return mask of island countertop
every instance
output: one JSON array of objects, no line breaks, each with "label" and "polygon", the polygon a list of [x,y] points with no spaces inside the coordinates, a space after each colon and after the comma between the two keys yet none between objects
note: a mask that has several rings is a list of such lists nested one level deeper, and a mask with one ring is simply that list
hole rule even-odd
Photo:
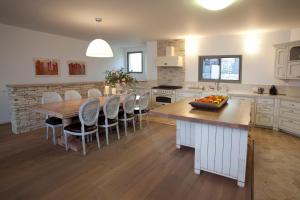
[{"label": "island countertop", "polygon": [[237,100],[228,100],[228,103],[224,107],[219,110],[210,110],[196,109],[192,107],[189,103],[195,99],[188,99],[181,101],[177,102],[167,105],[156,108],[149,112],[153,115],[157,115],[163,117],[179,120],[183,120],[197,123],[198,122],[230,127],[232,128],[236,128],[249,129],[250,120],[251,104],[250,102],[246,102]]}]

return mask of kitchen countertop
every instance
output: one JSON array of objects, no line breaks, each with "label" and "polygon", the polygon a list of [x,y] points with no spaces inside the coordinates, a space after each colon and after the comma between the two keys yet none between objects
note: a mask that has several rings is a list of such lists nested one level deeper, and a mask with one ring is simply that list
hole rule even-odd
[{"label": "kitchen countertop", "polygon": [[198,109],[194,109],[189,103],[193,99],[186,99],[186,100],[159,107],[152,110],[149,112],[153,115],[157,115],[163,117],[175,119],[179,120],[183,120],[197,123],[205,123],[224,126],[235,128],[249,129],[251,106],[251,102],[245,102],[237,100],[229,100],[227,104],[223,108],[214,111]]},{"label": "kitchen countertop", "polygon": [[210,93],[223,94],[225,93],[229,95],[230,96],[249,97],[255,97],[272,98],[277,99],[288,100],[293,101],[300,102],[300,96],[288,96],[284,94],[274,95],[266,94],[259,94],[251,92],[241,91],[216,91],[218,92],[212,91],[205,91],[201,89],[195,88],[182,88],[175,91],[186,92],[193,92],[198,93],[196,92],[203,93]]}]

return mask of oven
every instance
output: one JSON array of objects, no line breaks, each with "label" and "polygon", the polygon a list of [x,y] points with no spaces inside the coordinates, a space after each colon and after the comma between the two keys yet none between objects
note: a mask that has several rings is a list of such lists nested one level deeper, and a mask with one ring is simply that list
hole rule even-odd
[{"label": "oven", "polygon": [[157,106],[162,105],[170,104],[175,102],[176,92],[175,90],[156,89],[155,89],[152,89],[152,104]]}]

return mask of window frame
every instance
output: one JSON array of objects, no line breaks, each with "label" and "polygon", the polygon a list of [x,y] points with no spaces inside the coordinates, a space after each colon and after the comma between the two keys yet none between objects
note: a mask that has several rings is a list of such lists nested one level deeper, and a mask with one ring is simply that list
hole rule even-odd
[{"label": "window frame", "polygon": [[[127,67],[126,65],[127,71],[128,73],[137,74],[142,74],[144,71],[144,52],[142,51],[128,51],[127,54]],[[134,54],[135,53],[141,53],[142,58],[141,63],[142,61],[141,65],[142,64],[141,68],[141,72],[135,72],[129,71],[129,58],[130,54]]]},{"label": "window frame", "polygon": [[[241,83],[242,81],[242,55],[209,55],[205,56],[199,56],[198,61],[198,81],[205,82],[212,82],[229,83]],[[221,58],[239,58],[240,62],[239,73],[239,80],[222,80],[221,77],[221,67],[220,68],[219,79],[204,79],[202,75],[203,75],[203,60],[206,59],[214,59],[212,58],[218,59],[221,66]]]}]

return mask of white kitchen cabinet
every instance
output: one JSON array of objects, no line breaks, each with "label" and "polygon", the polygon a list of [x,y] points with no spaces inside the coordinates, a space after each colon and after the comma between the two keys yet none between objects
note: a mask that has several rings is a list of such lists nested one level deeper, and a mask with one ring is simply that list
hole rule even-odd
[{"label": "white kitchen cabinet", "polygon": [[183,57],[181,56],[164,56],[160,57],[157,57],[156,62],[156,64],[159,68],[160,66],[169,67],[183,67]]},{"label": "white kitchen cabinet", "polygon": [[275,77],[279,79],[286,79],[287,66],[288,62],[288,46],[279,46],[281,47],[277,47],[275,52]]},{"label": "white kitchen cabinet", "polygon": [[237,96],[232,96],[229,98],[238,100],[242,101],[246,101],[251,103],[251,124],[254,124],[255,120],[255,98],[251,97]]},{"label": "white kitchen cabinet", "polygon": [[300,136],[300,103],[291,101],[283,100],[281,100],[279,109],[279,113],[278,128],[281,130]]},{"label": "white kitchen cabinet", "polygon": [[255,124],[259,126],[270,127],[274,126],[273,125],[274,118],[273,115],[262,113],[256,113],[256,119]]},{"label": "white kitchen cabinet", "polygon": [[300,61],[296,62],[289,62],[287,69],[287,79],[300,79]]},{"label": "white kitchen cabinet", "polygon": [[202,97],[202,93],[198,91],[176,91],[176,101],[185,100],[183,99],[192,98],[200,98]]},{"label": "white kitchen cabinet", "polygon": [[269,127],[269,128],[273,127],[274,123],[274,112],[275,102],[274,98],[268,98],[258,97],[257,100],[256,105],[255,124],[258,126]]}]

